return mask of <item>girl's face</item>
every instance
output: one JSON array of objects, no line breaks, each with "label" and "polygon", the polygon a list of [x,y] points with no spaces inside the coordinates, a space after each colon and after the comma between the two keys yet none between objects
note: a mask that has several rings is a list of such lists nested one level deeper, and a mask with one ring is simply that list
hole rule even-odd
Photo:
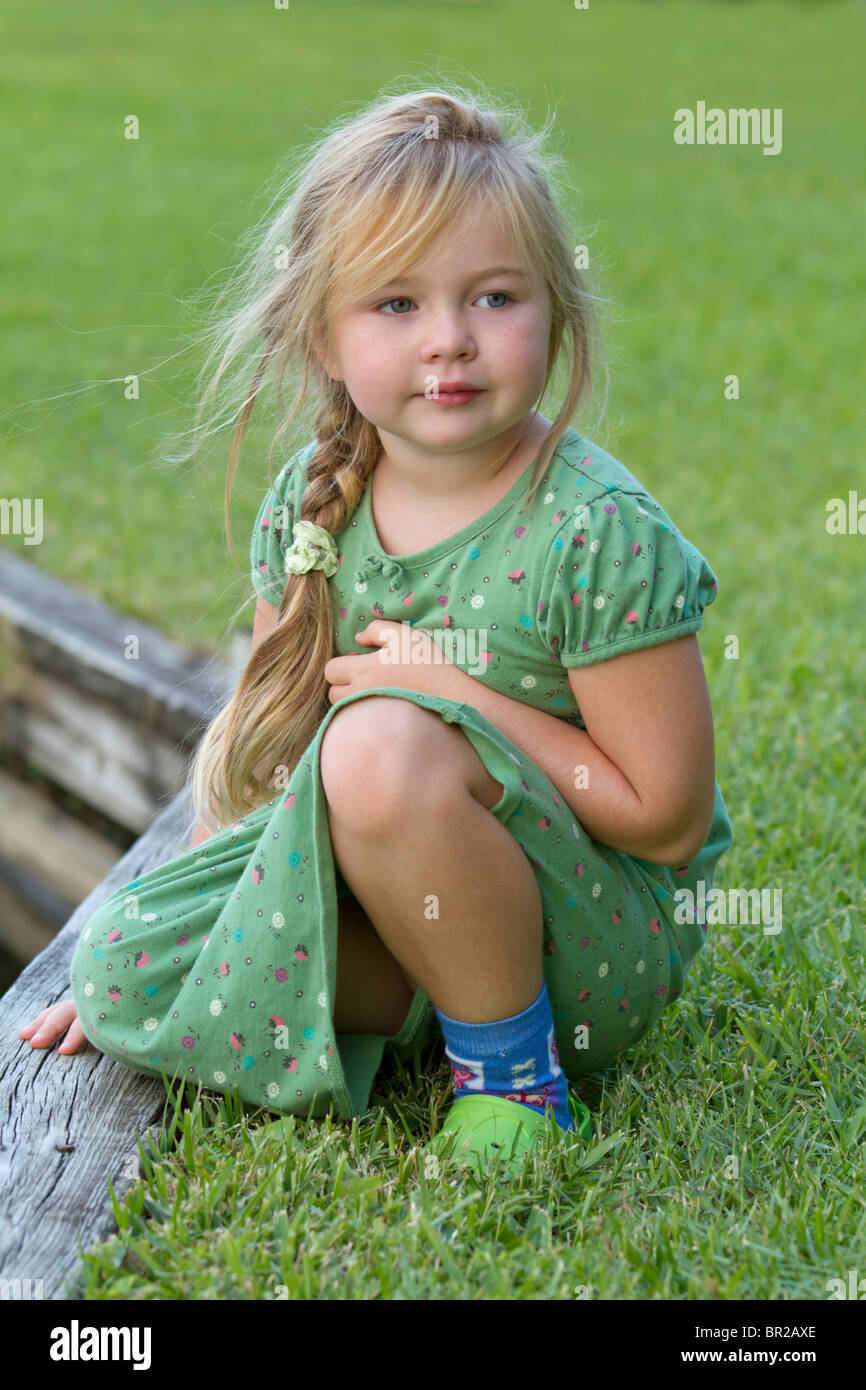
[{"label": "girl's face", "polygon": [[[329,354],[322,360],[332,379],[343,380],[357,409],[376,427],[389,454],[398,439],[413,457],[445,455],[474,449],[521,425],[538,401],[544,386],[551,321],[548,287],[535,267],[524,263],[509,235],[496,229],[470,208],[435,239],[425,255],[403,276],[339,311],[331,322]],[[448,404],[444,386],[465,381],[479,390],[466,404]],[[429,399],[438,387],[441,400]]]}]

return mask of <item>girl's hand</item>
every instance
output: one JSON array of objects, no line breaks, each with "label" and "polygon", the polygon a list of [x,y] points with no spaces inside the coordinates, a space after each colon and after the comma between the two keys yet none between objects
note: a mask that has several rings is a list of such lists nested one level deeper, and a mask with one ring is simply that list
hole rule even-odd
[{"label": "girl's hand", "polygon": [[77,1011],[73,999],[68,999],[42,1010],[35,1019],[20,1029],[19,1036],[29,1040],[32,1048],[46,1048],[69,1027],[68,1035],[58,1049],[59,1053],[72,1054],[88,1041],[77,1016]]},{"label": "girl's hand", "polygon": [[464,698],[466,685],[472,678],[449,659],[427,631],[394,621],[375,619],[354,636],[358,643],[375,645],[380,649],[367,654],[351,654],[330,659],[323,670],[330,687],[329,700],[332,705],[358,691],[383,686],[392,686],[458,700]]}]

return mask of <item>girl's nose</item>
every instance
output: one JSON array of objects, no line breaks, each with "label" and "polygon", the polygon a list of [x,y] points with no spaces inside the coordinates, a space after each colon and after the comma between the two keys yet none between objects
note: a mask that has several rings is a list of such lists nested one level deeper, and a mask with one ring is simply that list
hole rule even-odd
[{"label": "girl's nose", "polygon": [[475,345],[467,322],[462,315],[451,313],[443,313],[436,315],[431,314],[424,327],[423,338],[425,357],[439,357],[445,360],[458,354],[463,354],[469,350],[474,350]]}]

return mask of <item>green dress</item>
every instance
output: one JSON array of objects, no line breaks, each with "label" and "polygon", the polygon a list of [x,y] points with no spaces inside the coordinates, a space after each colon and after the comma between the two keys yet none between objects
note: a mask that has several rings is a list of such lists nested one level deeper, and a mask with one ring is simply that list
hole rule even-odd
[{"label": "green dress", "polygon": [[[243,1101],[282,1113],[362,1115],[387,1046],[403,1059],[441,1038],[432,1003],[419,988],[401,1030],[394,1036],[335,1033],[332,1020],[336,984],[338,899],[350,895],[333,857],[318,759],[323,732],[346,703],[374,694],[409,700],[459,725],[504,793],[492,811],[529,856],[544,904],[543,971],[551,1002],[560,1064],[570,1080],[611,1065],[649,1031],[680,991],[708,928],[698,919],[684,922],[674,896],[678,888],[710,890],[717,862],[733,838],[719,784],[708,841],[692,862],[675,868],[651,864],[592,840],[541,769],[471,704],[385,685],[348,696],[327,713],[284,788],[270,803],[107,897],[85,925],[71,964],[72,991],[84,1032],[102,1052],[141,1073],[184,1077],[219,1092],[236,1087]],[[328,582],[334,609],[335,654],[368,653],[353,636],[376,616],[429,630],[447,658],[490,687],[584,728],[565,670],[699,631],[718,584],[706,560],[623,465],[570,427],[550,461],[529,512],[521,511],[530,487],[532,464],[495,506],[454,534],[413,556],[389,557],[378,543],[367,488],[355,514],[335,537],[340,566]],[[286,463],[262,502],[251,541],[251,569],[256,592],[277,607],[284,585],[283,561],[300,508],[313,441]]]}]

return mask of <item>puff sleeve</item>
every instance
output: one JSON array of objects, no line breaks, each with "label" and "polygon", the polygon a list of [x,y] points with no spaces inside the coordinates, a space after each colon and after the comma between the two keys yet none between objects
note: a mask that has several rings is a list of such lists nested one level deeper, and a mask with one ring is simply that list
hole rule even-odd
[{"label": "puff sleeve", "polygon": [[287,580],[284,567],[286,550],[293,544],[293,525],[301,515],[301,504],[307,480],[307,466],[319,443],[315,439],[286,462],[263,499],[253,527],[250,551],[251,580],[255,592],[274,607],[279,607]]},{"label": "puff sleeve", "polygon": [[703,625],[703,609],[717,597],[718,580],[702,554],[682,535],[651,496],[610,489],[578,509],[553,539],[543,578],[542,627],[548,650],[566,666],[583,666],[698,631]]},{"label": "puff sleeve", "polygon": [[286,468],[278,476],[262,501],[253,529],[250,552],[251,580],[256,593],[274,607],[279,607],[286,584],[286,576],[284,571],[285,553],[292,540],[292,528],[295,520],[291,496],[286,495]]}]

